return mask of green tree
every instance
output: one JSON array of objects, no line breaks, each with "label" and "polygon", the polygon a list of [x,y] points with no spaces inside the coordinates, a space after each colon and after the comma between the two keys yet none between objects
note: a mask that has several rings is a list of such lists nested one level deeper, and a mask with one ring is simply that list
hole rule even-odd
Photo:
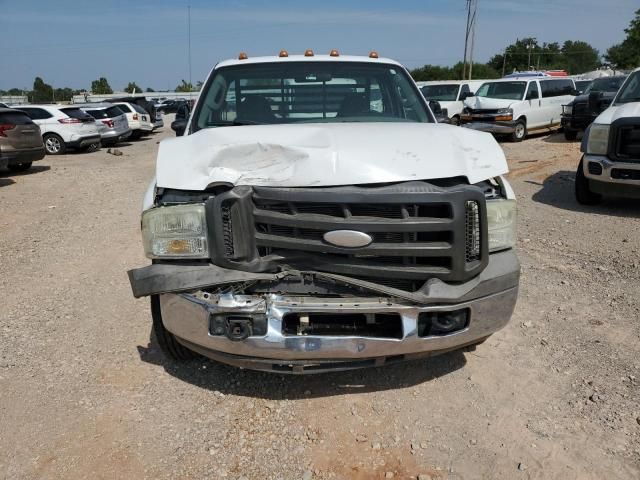
[{"label": "green tree", "polygon": [[56,88],[54,94],[55,92],[55,100],[58,101],[64,101],[66,102],[71,100],[74,94],[74,90],[70,88],[66,87],[64,88]]},{"label": "green tree", "polygon": [[635,12],[635,16],[630,23],[629,27],[625,31],[627,37],[620,43],[609,48],[604,58],[614,66],[621,69],[631,69],[640,66],[640,9]]},{"label": "green tree", "polygon": [[562,56],[563,64],[562,68],[566,69],[570,74],[579,74],[597,69],[600,65],[599,52],[589,44],[583,41],[565,41],[562,47]]},{"label": "green tree", "polygon": [[149,87],[147,87],[145,91],[149,93],[155,92],[155,90],[153,88]]},{"label": "green tree", "polygon": [[91,88],[91,92],[95,94],[112,94],[113,91],[105,77],[100,77],[99,79],[92,81]]},{"label": "green tree", "polygon": [[[415,69],[410,72],[415,81],[461,80],[463,71],[463,63],[461,62],[451,67],[428,65]],[[489,79],[494,78],[498,78],[499,74],[494,69],[487,65],[479,63],[474,63],[473,68],[473,78]]]},{"label": "green tree", "polygon": [[16,88],[12,88],[7,91],[8,96],[9,95],[14,96],[20,96],[24,94],[25,93],[24,90]]},{"label": "green tree", "polygon": [[131,94],[132,93],[138,93],[142,92],[142,89],[134,82],[129,82],[125,88],[124,87],[124,91]]},{"label": "green tree", "polygon": [[33,89],[31,93],[31,101],[34,103],[49,103],[55,101],[53,87],[50,85],[45,83],[41,77],[36,77],[34,80]]},{"label": "green tree", "polygon": [[571,74],[577,74],[592,70],[599,66],[599,52],[589,44],[583,41],[576,41],[568,40],[561,46],[556,42],[540,44],[536,38],[523,38],[506,47],[504,51],[493,56],[489,61],[488,65],[498,72],[507,74],[517,71],[526,71],[531,69],[546,70],[565,69]]},{"label": "green tree", "polygon": [[191,92],[195,90],[193,90],[193,86],[191,83],[187,82],[183,79],[180,85],[178,85],[175,89],[176,92]]}]

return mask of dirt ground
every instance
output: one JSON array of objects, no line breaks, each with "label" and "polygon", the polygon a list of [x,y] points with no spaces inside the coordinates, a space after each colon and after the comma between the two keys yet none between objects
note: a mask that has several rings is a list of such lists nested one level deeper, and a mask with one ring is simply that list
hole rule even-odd
[{"label": "dirt ground", "polygon": [[314,376],[290,377],[239,370],[202,360],[180,365],[167,362],[150,336],[149,300],[132,298],[125,270],[147,264],[140,242],[139,217],[142,195],[153,172],[158,141],[172,133],[167,129],[150,137],[121,147],[122,157],[100,152],[46,158],[24,174],[0,173],[0,479],[378,479],[640,479],[640,203],[620,200],[589,208],[579,206],[573,199],[573,176],[579,157],[578,143],[566,143],[560,134],[535,136],[520,144],[503,143],[512,170],[509,176],[519,199],[519,254],[522,264],[521,292],[516,312],[509,326],[472,352],[456,352],[428,360],[377,369]]}]

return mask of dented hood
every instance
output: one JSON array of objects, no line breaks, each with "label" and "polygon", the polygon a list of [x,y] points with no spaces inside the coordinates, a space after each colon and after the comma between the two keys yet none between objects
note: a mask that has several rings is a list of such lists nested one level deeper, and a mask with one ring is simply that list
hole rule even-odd
[{"label": "dented hood", "polygon": [[506,99],[498,99],[494,98],[482,97],[473,96],[465,99],[464,104],[465,106],[475,110],[491,109],[489,110],[497,109],[510,108],[512,104],[518,102],[518,100]]},{"label": "dented hood", "polygon": [[442,124],[406,123],[334,123],[322,124],[265,125],[222,127],[201,130],[194,134],[161,141],[157,163],[157,186],[185,190],[203,190],[215,184],[294,187],[351,185],[418,180],[463,176],[473,183],[506,173],[508,169],[503,151],[491,135]]}]

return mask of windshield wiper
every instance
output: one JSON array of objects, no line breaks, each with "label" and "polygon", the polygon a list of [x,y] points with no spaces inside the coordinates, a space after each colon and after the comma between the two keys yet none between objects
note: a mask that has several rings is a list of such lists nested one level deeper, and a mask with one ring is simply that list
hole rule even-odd
[{"label": "windshield wiper", "polygon": [[256,121],[246,120],[235,120],[231,121],[226,121],[214,122],[208,125],[213,126],[233,126],[256,125],[262,125],[262,123]]}]

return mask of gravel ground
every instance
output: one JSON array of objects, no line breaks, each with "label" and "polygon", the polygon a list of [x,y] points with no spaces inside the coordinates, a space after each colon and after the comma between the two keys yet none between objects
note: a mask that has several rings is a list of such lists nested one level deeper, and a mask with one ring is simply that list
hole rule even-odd
[{"label": "gravel ground", "polygon": [[428,360],[378,369],[304,377],[288,377],[238,370],[201,359],[181,366],[167,362],[150,336],[149,301],[132,298],[125,270],[146,264],[139,237],[139,210],[143,193],[153,172],[157,142],[172,133],[167,129],[150,137],[121,147],[122,157],[100,152],[46,158],[25,175],[0,171],[0,292],[0,479],[148,478],[153,479],[370,479],[374,478],[465,479],[640,479],[640,327],[639,322],[640,204],[628,201],[610,201],[599,207],[583,208],[573,200],[573,174],[579,158],[578,143],[567,144],[559,134],[536,136],[520,144],[503,144],[511,166],[510,178],[519,198],[519,251],[523,272],[519,305],[509,326],[472,352],[456,352]]}]

